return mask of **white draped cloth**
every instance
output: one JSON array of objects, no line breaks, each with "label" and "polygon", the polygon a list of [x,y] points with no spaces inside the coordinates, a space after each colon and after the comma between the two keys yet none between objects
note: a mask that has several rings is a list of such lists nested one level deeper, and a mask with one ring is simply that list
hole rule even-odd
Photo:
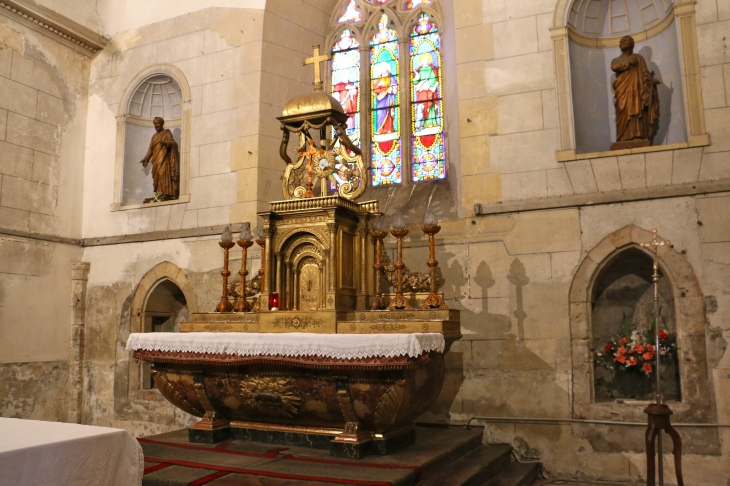
[{"label": "white draped cloth", "polygon": [[128,432],[118,429],[74,424],[5,418],[0,418],[0,485],[20,486],[141,486],[144,463],[141,446]]},{"label": "white draped cloth", "polygon": [[131,334],[127,342],[127,350],[138,351],[186,352],[208,354],[224,354],[247,357],[252,356],[271,356],[294,357],[315,356],[336,359],[358,359],[406,356],[414,358],[431,351],[444,352],[445,342],[443,335],[438,333],[386,334],[326,334],[304,333],[200,333],[139,333]]}]

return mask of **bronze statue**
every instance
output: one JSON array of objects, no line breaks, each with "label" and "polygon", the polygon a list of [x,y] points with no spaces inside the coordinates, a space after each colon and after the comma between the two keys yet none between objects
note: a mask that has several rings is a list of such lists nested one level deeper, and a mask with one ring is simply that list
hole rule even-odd
[{"label": "bronze statue", "polygon": [[616,143],[611,145],[611,150],[617,150],[650,146],[654,135],[654,125],[658,122],[660,109],[657,88],[658,81],[654,78],[654,72],[649,71],[645,60],[640,54],[634,54],[634,39],[630,36],[624,36],[619,43],[622,54],[611,61],[611,68],[616,74],[616,79],[613,84],[615,95],[616,123]]},{"label": "bronze statue", "polygon": [[157,133],[152,137],[148,152],[140,163],[146,168],[149,162],[152,161],[152,173],[155,196],[144,200],[144,203],[156,202],[179,199],[179,187],[180,159],[178,145],[169,129],[164,129],[164,119],[157,117],[152,121]]}]

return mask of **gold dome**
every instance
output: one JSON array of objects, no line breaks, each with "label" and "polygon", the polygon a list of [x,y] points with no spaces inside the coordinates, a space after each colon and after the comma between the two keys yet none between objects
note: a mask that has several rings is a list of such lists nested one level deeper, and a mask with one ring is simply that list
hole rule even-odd
[{"label": "gold dome", "polygon": [[315,91],[309,93],[297,96],[290,100],[284,108],[282,117],[288,117],[299,116],[312,113],[317,113],[327,111],[332,112],[332,111],[344,114],[344,111],[340,103],[330,95],[322,91]]}]

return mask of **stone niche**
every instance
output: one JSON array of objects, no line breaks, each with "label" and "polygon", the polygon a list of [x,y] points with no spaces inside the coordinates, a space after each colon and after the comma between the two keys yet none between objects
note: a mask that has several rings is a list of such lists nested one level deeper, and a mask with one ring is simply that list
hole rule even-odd
[{"label": "stone niche", "polygon": [[[639,249],[631,248],[617,254],[603,269],[596,279],[593,290],[591,323],[592,327],[592,348],[598,350],[603,349],[606,343],[615,339],[622,332],[622,323],[625,319],[632,330],[636,330],[645,343],[654,318],[654,294],[652,281],[653,265],[651,258]],[[649,378],[638,372],[612,372],[596,364],[594,371],[594,395],[596,403],[624,399],[651,400],[655,391],[654,373]],[[663,276],[659,281],[659,304],[661,311],[659,322],[659,328],[676,335],[676,324],[674,298],[674,293],[670,283]],[[662,392],[666,400],[676,401],[681,399],[677,358],[675,353],[671,359],[662,360]]]},{"label": "stone niche", "polygon": [[147,78],[137,86],[128,102],[125,120],[121,205],[125,206],[142,204],[144,200],[154,194],[151,171],[152,165],[143,168],[140,162],[146,154],[155,131],[152,120],[156,117],[162,117],[165,121],[165,128],[170,129],[179,147],[182,147],[182,117],[183,97],[180,83],[169,74],[155,74]]},{"label": "stone niche", "polygon": [[610,67],[612,60],[621,54],[618,44],[622,36],[631,35],[635,41],[634,52],[643,56],[649,69],[661,83],[658,87],[661,114],[652,145],[687,143],[688,138],[683,87],[683,76],[681,64],[682,54],[679,47],[673,2],[669,0],[575,0],[570,8],[568,20],[570,69],[570,79],[572,90],[576,153],[587,153],[608,151],[616,136],[613,82],[616,78]]}]

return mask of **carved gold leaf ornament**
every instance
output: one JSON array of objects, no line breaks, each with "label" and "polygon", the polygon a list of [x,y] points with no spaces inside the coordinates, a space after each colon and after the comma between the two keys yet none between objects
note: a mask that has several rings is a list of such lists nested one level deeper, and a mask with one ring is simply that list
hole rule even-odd
[{"label": "carved gold leaf ornament", "polygon": [[288,329],[301,330],[320,327],[324,324],[324,320],[312,317],[313,316],[300,316],[297,315],[291,316],[280,317],[274,320],[273,327],[281,329]]},{"label": "carved gold leaf ornament", "polygon": [[410,392],[406,380],[399,380],[383,395],[376,408],[374,416],[374,422],[376,429],[380,432],[384,431],[399,423],[401,419],[407,415],[410,403]]},{"label": "carved gold leaf ornament", "polygon": [[252,376],[241,380],[239,384],[239,389],[242,407],[254,416],[264,416],[274,418],[294,418],[301,412],[303,401],[298,387],[292,378],[264,376],[260,377]]},{"label": "carved gold leaf ornament", "polygon": [[381,332],[397,332],[406,329],[408,326],[404,324],[375,324],[370,326],[370,330]]},{"label": "carved gold leaf ornament", "polygon": [[162,395],[175,406],[192,415],[199,417],[202,417],[206,414],[204,409],[193,404],[181,393],[175,389],[175,385],[169,380],[165,374],[156,370],[152,370],[152,375],[155,385]]}]

